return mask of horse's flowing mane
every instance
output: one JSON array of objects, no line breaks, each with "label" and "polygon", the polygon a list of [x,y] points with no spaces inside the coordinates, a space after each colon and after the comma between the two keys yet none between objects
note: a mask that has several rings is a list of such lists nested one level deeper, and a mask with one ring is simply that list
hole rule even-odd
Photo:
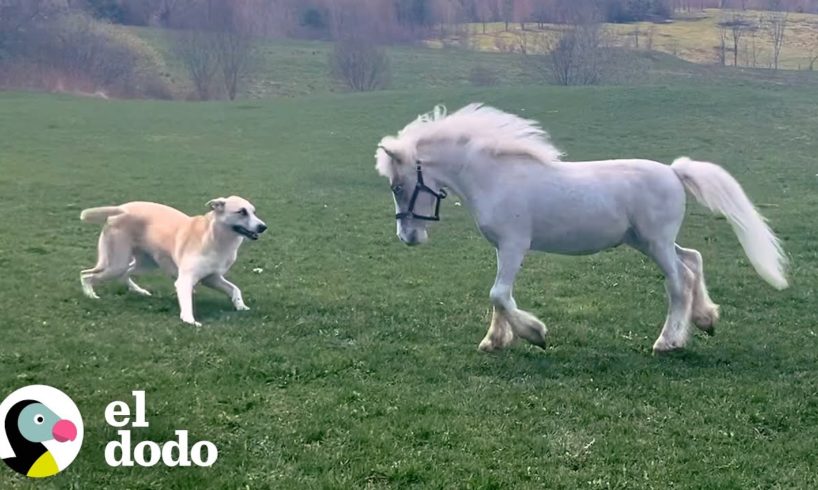
[{"label": "horse's flowing mane", "polygon": [[[389,136],[382,139],[379,146],[410,161],[416,159],[419,146],[432,143],[449,143],[469,146],[473,149],[489,153],[494,156],[525,156],[544,164],[558,162],[563,153],[550,142],[549,137],[537,121],[524,119],[520,117],[480,103],[472,103],[451,114],[447,114],[446,108],[440,104],[430,112],[422,115],[402,129],[396,137]],[[386,169],[381,167],[382,159],[379,158],[377,167],[383,174]]]}]

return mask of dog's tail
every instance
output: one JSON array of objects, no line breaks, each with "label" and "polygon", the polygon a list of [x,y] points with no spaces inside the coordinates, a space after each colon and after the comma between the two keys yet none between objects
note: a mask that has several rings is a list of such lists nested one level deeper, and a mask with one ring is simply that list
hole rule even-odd
[{"label": "dog's tail", "polygon": [[83,222],[90,223],[102,224],[106,223],[109,217],[117,216],[125,213],[125,211],[119,207],[115,206],[107,206],[105,207],[99,207],[86,209],[81,212],[80,218]]},{"label": "dog's tail", "polygon": [[744,192],[739,183],[725,170],[719,166],[711,163],[694,161],[686,157],[675,159],[671,166],[685,187],[700,203],[716,213],[723,215],[730,223],[749,260],[762,278],[777,289],[785,289],[788,285],[785,275],[787,260],[779,240],[768,226],[764,217],[758,212]]}]

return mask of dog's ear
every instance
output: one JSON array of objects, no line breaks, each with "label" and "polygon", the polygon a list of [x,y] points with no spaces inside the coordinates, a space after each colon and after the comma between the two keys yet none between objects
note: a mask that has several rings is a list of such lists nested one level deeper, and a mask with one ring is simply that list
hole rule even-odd
[{"label": "dog's ear", "polygon": [[219,212],[223,211],[226,204],[226,199],[222,197],[214,199],[207,202],[207,207],[212,210]]}]

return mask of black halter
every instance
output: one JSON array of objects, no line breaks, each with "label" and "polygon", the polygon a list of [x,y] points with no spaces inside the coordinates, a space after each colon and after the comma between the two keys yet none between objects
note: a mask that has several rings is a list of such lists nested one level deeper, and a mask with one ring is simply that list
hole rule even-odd
[{"label": "black halter", "polygon": [[[447,197],[447,192],[443,189],[436,191],[425,185],[423,178],[420,161],[416,162],[417,176],[417,181],[407,211],[396,213],[396,219],[401,219],[411,217],[418,220],[435,221],[440,221],[439,212],[441,201]],[[434,216],[427,216],[416,214],[414,210],[417,198],[422,191],[431,195],[435,198]]]}]

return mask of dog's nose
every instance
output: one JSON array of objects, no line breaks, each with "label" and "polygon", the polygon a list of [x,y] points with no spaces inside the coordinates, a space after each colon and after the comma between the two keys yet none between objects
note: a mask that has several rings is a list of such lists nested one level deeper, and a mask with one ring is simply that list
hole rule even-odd
[{"label": "dog's nose", "polygon": [[264,224],[262,223],[257,226],[257,233],[262,233],[267,230],[268,227]]}]

